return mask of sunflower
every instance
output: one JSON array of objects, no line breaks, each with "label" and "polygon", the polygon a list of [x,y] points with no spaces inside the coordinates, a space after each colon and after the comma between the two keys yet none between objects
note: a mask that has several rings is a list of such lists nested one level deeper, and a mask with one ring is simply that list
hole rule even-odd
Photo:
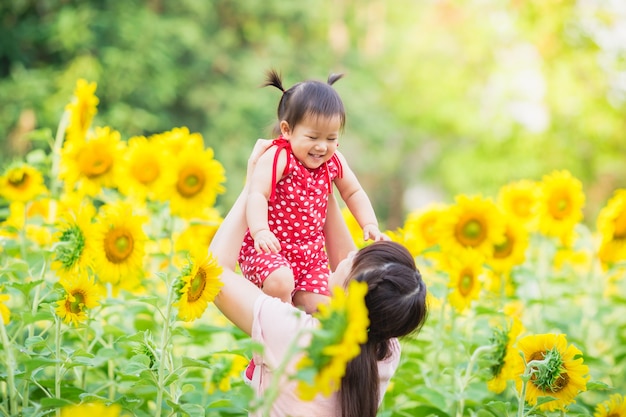
[{"label": "sunflower", "polygon": [[172,185],[175,181],[174,171],[171,168],[170,155],[160,143],[149,140],[141,135],[128,139],[128,146],[120,165],[119,175],[125,180],[119,182],[119,188],[122,193],[139,201],[143,201],[147,198],[155,200],[164,193],[168,185]]},{"label": "sunflower", "polygon": [[150,136],[150,140],[158,146],[163,148],[173,155],[177,155],[185,149],[190,148],[201,148],[205,145],[201,134],[197,133],[191,133],[187,127],[180,127]]},{"label": "sunflower", "polygon": [[81,207],[77,213],[72,210],[65,213],[62,217],[56,233],[54,237],[56,242],[54,246],[54,256],[51,268],[56,271],[59,276],[62,280],[70,278],[84,269],[91,266],[93,246],[93,228],[92,219],[95,213],[95,208],[90,204],[86,204]]},{"label": "sunflower", "polygon": [[213,394],[218,389],[223,392],[227,392],[231,390],[231,383],[233,379],[239,379],[241,374],[246,368],[249,362],[247,358],[237,354],[222,354],[214,354],[211,363],[211,376],[208,382],[208,390],[209,394]]},{"label": "sunflower", "polygon": [[212,222],[195,222],[186,227],[176,239],[174,246],[176,252],[193,252],[195,248],[209,246],[221,222],[221,218],[217,213]]},{"label": "sunflower", "polygon": [[554,171],[553,173],[544,176],[540,185],[540,195],[538,207],[539,231],[546,236],[555,237],[561,239],[565,243],[571,239],[574,230],[574,226],[582,220],[583,214],[582,210],[585,202],[585,196],[583,192],[581,182],[575,178],[567,171]]},{"label": "sunflower", "polygon": [[87,415],[91,417],[123,417],[121,406],[117,404],[106,405],[102,403],[96,402],[94,403],[88,403],[77,405],[64,406],[61,410],[61,417],[83,417]]},{"label": "sunflower", "polygon": [[448,294],[448,299],[450,303],[458,312],[462,312],[469,308],[472,302],[478,298],[482,287],[480,278],[484,270],[482,263],[476,257],[464,256],[453,260],[449,258],[444,264],[448,266],[444,268],[448,273],[449,279],[448,287],[452,289]]},{"label": "sunflower", "polygon": [[145,245],[147,238],[142,228],[145,218],[134,214],[132,206],[127,203],[114,203],[103,206],[100,213],[97,217],[94,229],[93,259],[94,269],[100,281],[118,284],[121,279],[135,281],[142,276]]},{"label": "sunflower", "polygon": [[421,210],[414,211],[408,214],[403,226],[404,236],[404,243],[410,251],[413,256],[421,255],[426,250],[433,247],[438,244],[438,237],[436,225],[438,220],[445,212],[446,206],[442,204],[432,204]]},{"label": "sunflower", "polygon": [[597,405],[594,413],[594,417],[626,417],[626,402],[624,398],[621,394],[615,394],[611,395],[610,399],[602,403]]},{"label": "sunflower", "polygon": [[54,211],[51,207],[56,203],[55,200],[48,198],[42,198],[29,203],[25,203],[17,201],[11,202],[9,206],[9,215],[6,220],[2,225],[8,230],[7,236],[13,239],[20,239],[19,231],[25,229],[25,236],[28,241],[34,242],[43,247],[51,244],[52,240],[52,234],[47,224],[53,223]]},{"label": "sunflower", "polygon": [[213,158],[213,150],[209,148],[205,149],[195,146],[188,146],[177,155],[175,168],[176,172],[176,181],[162,197],[165,201],[169,200],[172,214],[180,216],[184,218],[201,217],[205,208],[214,206],[217,194],[223,193],[225,189],[222,184],[225,180],[225,171],[222,165]]},{"label": "sunflower", "polygon": [[527,179],[511,182],[499,189],[497,201],[501,210],[514,218],[516,223],[522,225],[529,231],[535,231],[537,224],[537,214],[540,188],[538,183]]},{"label": "sunflower", "polygon": [[305,401],[312,400],[319,392],[327,397],[339,389],[347,364],[360,353],[360,345],[367,341],[367,331],[369,324],[368,312],[364,299],[367,292],[367,283],[352,280],[348,286],[347,293],[340,287],[334,287],[330,304],[319,304],[319,310],[315,315],[321,325],[318,331],[314,331],[311,342],[306,353],[296,365],[301,374],[314,377],[305,377],[298,381],[297,394]]},{"label": "sunflower", "polygon": [[525,259],[525,254],[529,244],[529,238],[528,231],[516,221],[513,217],[505,216],[505,221],[504,240],[498,244],[493,245],[493,253],[488,262],[491,267],[496,271],[500,273],[509,273],[514,266],[522,264]]},{"label": "sunflower", "polygon": [[523,326],[521,322],[517,317],[507,315],[505,327],[495,327],[491,342],[496,347],[491,357],[492,364],[490,368],[492,377],[487,383],[487,388],[494,393],[501,393],[506,387],[507,381],[515,379],[516,361],[518,354],[514,347],[518,337],[523,330]]},{"label": "sunflower", "polygon": [[65,297],[57,302],[56,313],[66,323],[72,323],[76,325],[87,320],[86,309],[92,308],[99,305],[100,293],[99,289],[93,280],[90,279],[86,271],[81,271],[78,275],[74,275],[72,279],[68,279],[60,282],[65,291]]},{"label": "sunflower", "polygon": [[460,195],[455,198],[455,204],[449,207],[443,212],[436,225],[436,232],[439,236],[439,241],[442,252],[447,253],[451,256],[469,254],[474,257],[479,257],[483,260],[491,256],[494,245],[501,244],[504,238],[504,223],[502,214],[494,203],[489,199],[478,196],[471,197]]},{"label": "sunflower", "polygon": [[615,191],[613,195],[606,205],[601,210],[597,219],[597,229],[601,236],[601,242],[599,252],[599,257],[605,266],[621,261],[626,260],[626,189],[620,189]]},{"label": "sunflower", "polygon": [[5,302],[9,300],[10,296],[7,294],[0,294],[0,316],[2,319],[4,325],[6,325],[10,322],[11,314],[10,310],[9,309],[5,304]]},{"label": "sunflower", "polygon": [[66,132],[68,141],[75,142],[79,142],[84,141],[88,130],[97,111],[97,106],[100,100],[95,96],[96,82],[89,83],[83,79],[77,80],[73,100],[67,104],[65,110],[69,112],[69,123]]},{"label": "sunflower", "polygon": [[573,345],[568,345],[564,334],[541,334],[526,336],[518,341],[517,347],[521,352],[524,358],[518,357],[516,371],[516,386],[519,393],[522,389],[522,380],[520,376],[524,374],[526,368],[526,364],[534,360],[545,362],[531,367],[535,370],[527,384],[526,401],[533,406],[537,404],[538,397],[553,396],[554,400],[539,405],[540,410],[547,411],[562,410],[566,406],[574,402],[579,392],[586,391],[586,382],[589,378],[587,366],[583,364],[582,352]]},{"label": "sunflower", "polygon": [[173,304],[179,309],[178,316],[185,321],[190,321],[201,317],[210,302],[214,300],[223,284],[219,278],[222,272],[222,268],[218,265],[217,260],[210,254],[200,262],[191,257],[191,263],[184,268],[178,284],[180,296],[178,301]]},{"label": "sunflower", "polygon": [[0,178],[0,196],[11,202],[21,202],[25,203],[30,201],[43,194],[47,193],[47,189],[44,183],[43,175],[35,168],[27,164],[16,164],[8,168]]},{"label": "sunflower", "polygon": [[117,186],[118,165],[124,151],[125,143],[121,141],[120,133],[107,127],[96,127],[95,131],[87,133],[87,140],[81,141],[66,142],[61,153],[61,167],[59,176],[65,183],[67,192],[76,189],[85,194],[91,196],[97,195],[103,187],[111,188]]}]

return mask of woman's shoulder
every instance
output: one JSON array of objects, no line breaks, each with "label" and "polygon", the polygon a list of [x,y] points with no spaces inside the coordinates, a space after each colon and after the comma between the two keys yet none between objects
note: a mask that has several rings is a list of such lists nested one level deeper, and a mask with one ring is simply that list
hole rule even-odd
[{"label": "woman's shoulder", "polygon": [[280,299],[263,294],[255,301],[253,331],[255,326],[263,328],[264,333],[273,332],[275,328],[277,333],[286,333],[290,330],[296,330],[314,326],[319,322],[315,318],[289,303],[285,303]]}]

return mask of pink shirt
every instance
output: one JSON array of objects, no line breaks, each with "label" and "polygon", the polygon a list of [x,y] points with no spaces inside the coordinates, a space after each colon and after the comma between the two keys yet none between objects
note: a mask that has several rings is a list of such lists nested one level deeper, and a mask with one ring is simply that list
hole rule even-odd
[{"label": "pink shirt", "polygon": [[[264,392],[272,383],[274,376],[274,370],[280,366],[292,343],[297,340],[298,345],[303,347],[310,343],[310,332],[305,330],[317,327],[317,319],[278,299],[263,294],[257,300],[254,307],[254,316],[252,330],[252,339],[265,347],[263,353],[254,355],[255,368],[252,385],[259,397],[264,398]],[[275,417],[337,417],[338,404],[336,394],[326,397],[319,395],[312,401],[306,401],[300,400],[296,393],[297,381],[288,381],[286,376],[295,374],[295,365],[301,356],[296,356],[287,365],[284,372],[280,377],[280,392],[271,409],[270,416]],[[392,339],[392,353],[389,358],[379,362],[380,393],[379,397],[381,401],[391,378],[397,369],[400,357],[400,346],[397,339]],[[249,414],[251,416],[261,416],[261,412]],[[296,339],[298,335],[302,336]]]}]

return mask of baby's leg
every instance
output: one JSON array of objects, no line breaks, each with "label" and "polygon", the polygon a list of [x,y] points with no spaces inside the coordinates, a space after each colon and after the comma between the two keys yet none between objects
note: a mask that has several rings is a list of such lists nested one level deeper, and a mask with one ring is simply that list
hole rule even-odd
[{"label": "baby's leg", "polygon": [[303,308],[307,314],[311,314],[317,311],[320,303],[329,303],[329,296],[311,292],[307,291],[297,291],[293,298],[293,302],[296,307]]},{"label": "baby's leg", "polygon": [[283,302],[292,303],[292,294],[295,288],[294,277],[291,268],[285,267],[281,267],[270,273],[267,278],[263,281],[262,288],[265,294],[281,299]]}]

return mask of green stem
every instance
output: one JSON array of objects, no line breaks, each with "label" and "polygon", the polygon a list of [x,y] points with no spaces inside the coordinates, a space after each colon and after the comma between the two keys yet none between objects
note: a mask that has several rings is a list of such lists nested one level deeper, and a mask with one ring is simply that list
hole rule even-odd
[{"label": "green stem", "polygon": [[20,251],[22,260],[27,261],[27,245],[26,247],[27,239],[26,233],[27,223],[27,210],[29,203],[25,203],[23,211],[24,221],[19,233],[20,237]]},{"label": "green stem", "polygon": [[[61,321],[59,317],[55,317],[56,323],[55,346],[55,399],[61,399],[61,343],[62,339],[61,334]],[[56,416],[60,417],[61,408],[57,408],[56,412]]]},{"label": "green stem", "polygon": [[517,416],[520,417],[524,417],[524,410],[526,391],[528,381],[526,380],[522,380],[522,387],[520,395],[518,402],[518,411]]},{"label": "green stem", "polygon": [[162,332],[161,339],[159,364],[158,371],[158,381],[155,416],[160,417],[161,413],[163,397],[165,389],[164,385],[165,379],[165,363],[168,356],[168,348],[170,332],[171,318],[174,288],[168,281],[167,301],[166,310]]},{"label": "green stem", "polygon": [[[443,344],[443,337],[436,337],[436,345],[434,351],[433,363],[432,368],[432,376],[439,376],[439,354],[442,350]],[[445,316],[447,293],[442,296],[442,302],[440,308],[439,320],[437,324],[437,335],[444,335]]]},{"label": "green stem", "polygon": [[474,351],[468,363],[463,377],[459,378],[459,406],[456,413],[457,417],[462,417],[464,410],[464,393],[472,377],[472,371],[476,362],[480,356],[484,353],[492,350],[495,347],[491,345],[484,345],[486,346],[481,346]]},{"label": "green stem", "polygon": [[[35,288],[31,310],[31,315],[35,316],[37,312],[39,304],[39,300],[42,284],[38,284]],[[28,380],[25,380],[23,387],[23,407],[28,407],[29,403],[29,397],[30,389]],[[35,331],[35,325],[31,322],[28,326],[28,337],[30,338],[34,337]],[[43,279],[44,274],[47,269],[47,263],[45,261],[40,275],[40,279]]]},{"label": "green stem", "polygon": [[12,415],[17,415],[18,408],[17,401],[17,393],[15,385],[15,373],[16,363],[6,330],[4,320],[0,313],[0,336],[4,349],[6,360],[7,383],[9,391],[9,398],[10,410]]},{"label": "green stem", "polygon": [[531,378],[533,373],[537,372],[536,366],[540,364],[545,364],[547,360],[532,360],[526,364],[524,372],[520,377],[522,381],[522,388],[518,402],[518,417],[524,417],[524,409],[526,393],[527,389],[527,385]]},{"label": "green stem", "polygon": [[[112,358],[107,361],[107,375],[109,383],[108,388],[108,397],[110,401],[114,401],[116,392],[115,377],[115,362]],[[109,334],[107,338],[107,347],[113,349],[114,347],[114,338],[112,334]],[[111,290],[110,283],[109,284],[108,288],[110,292]]]},{"label": "green stem", "polygon": [[61,153],[63,143],[65,136],[65,132],[69,123],[69,112],[66,111],[62,116],[58,126],[52,151],[52,160],[51,173],[50,177],[52,182],[50,190],[52,196],[56,196],[57,194],[60,183],[59,177]]}]

